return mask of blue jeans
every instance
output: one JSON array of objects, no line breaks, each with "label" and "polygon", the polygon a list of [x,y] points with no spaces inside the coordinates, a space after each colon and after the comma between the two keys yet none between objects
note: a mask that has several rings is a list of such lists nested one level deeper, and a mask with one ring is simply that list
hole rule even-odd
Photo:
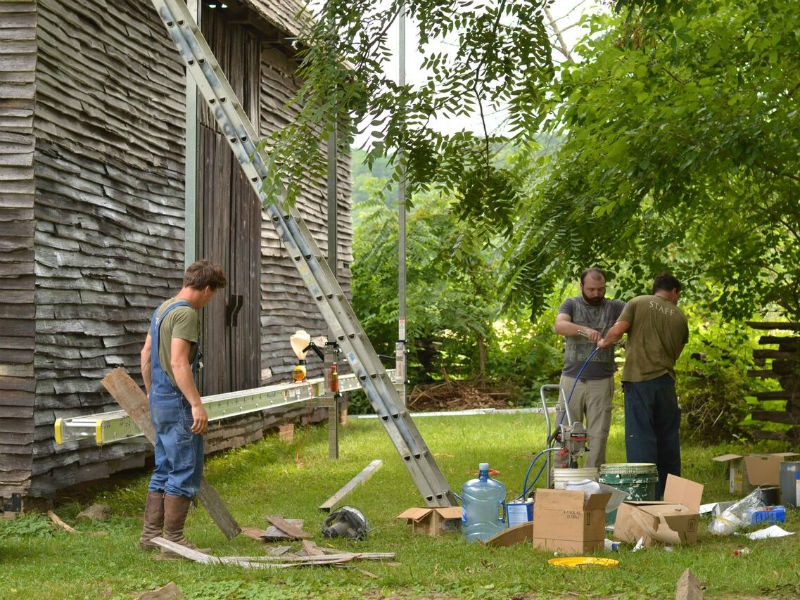
[{"label": "blue jeans", "polygon": [[193,498],[199,489],[203,473],[204,451],[203,436],[190,432],[193,421],[190,407],[180,394],[161,394],[151,391],[150,404],[150,414],[155,430],[155,469],[148,488],[149,491],[164,492],[169,495]]},{"label": "blue jeans", "polygon": [[677,399],[674,380],[667,373],[655,379],[642,382],[623,382],[625,422],[625,432],[627,461],[633,463],[653,463],[657,466],[659,478],[656,493],[657,501],[663,497],[667,474],[681,475],[681,464],[679,430],[681,413]]}]

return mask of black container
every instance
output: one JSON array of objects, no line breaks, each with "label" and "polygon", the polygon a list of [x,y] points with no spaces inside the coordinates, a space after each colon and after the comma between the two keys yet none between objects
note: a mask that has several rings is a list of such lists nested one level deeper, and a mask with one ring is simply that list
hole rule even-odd
[{"label": "black container", "polygon": [[800,482],[797,478],[800,474],[800,462],[783,461],[780,465],[780,473],[779,478],[782,502],[785,506],[798,507],[797,488]]}]

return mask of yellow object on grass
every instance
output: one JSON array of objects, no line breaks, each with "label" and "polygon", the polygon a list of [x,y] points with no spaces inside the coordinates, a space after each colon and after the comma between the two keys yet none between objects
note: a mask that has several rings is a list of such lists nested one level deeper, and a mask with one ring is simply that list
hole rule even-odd
[{"label": "yellow object on grass", "polygon": [[550,565],[574,568],[579,567],[603,567],[605,568],[618,566],[619,561],[611,559],[596,557],[565,557],[561,558],[555,558],[548,561]]}]

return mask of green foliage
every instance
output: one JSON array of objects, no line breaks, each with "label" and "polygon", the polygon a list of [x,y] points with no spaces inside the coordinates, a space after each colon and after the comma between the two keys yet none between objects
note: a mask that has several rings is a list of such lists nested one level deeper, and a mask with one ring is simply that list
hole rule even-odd
[{"label": "green foliage", "polygon": [[[701,518],[696,546],[674,546],[670,553],[658,546],[634,553],[626,543],[613,556],[621,561],[618,569],[591,570],[556,569],[547,563],[553,553],[537,552],[528,543],[500,549],[464,543],[456,532],[435,538],[412,533],[409,524],[395,518],[401,511],[424,502],[378,420],[351,420],[342,430],[339,460],[328,459],[327,425],[309,428],[301,446],[300,435],[289,445],[271,435],[246,447],[208,458],[205,473],[239,523],[255,527],[266,526],[265,513],[304,519],[304,528],[321,547],[370,552],[396,552],[395,561],[351,561],[346,569],[313,566],[284,569],[249,570],[229,565],[203,565],[183,560],[161,561],[135,548],[141,529],[140,515],[104,537],[68,534],[7,536],[3,538],[0,595],[5,599],[134,599],[173,580],[188,600],[257,600],[318,598],[326,600],[401,598],[459,598],[547,600],[554,597],[670,600],[675,597],[675,583],[689,564],[710,595],[718,598],[797,597],[796,565],[800,558],[800,547],[792,537],[748,544],[752,553],[739,559],[730,555],[742,542],[742,536],[715,537],[706,532],[707,518]],[[519,492],[528,464],[545,442],[544,418],[535,414],[498,414],[477,416],[418,419],[416,424],[453,491],[474,476],[478,462],[487,461],[498,470],[510,497]],[[363,511],[373,527],[367,540],[356,543],[324,538],[319,530],[323,517],[316,507],[375,458],[385,464],[370,480],[353,490],[345,501]],[[683,443],[684,476],[705,484],[705,500],[730,500],[724,470],[710,458],[726,452],[777,451],[785,448],[763,445],[716,445]],[[227,541],[202,508],[191,509],[186,528],[187,538],[221,556],[264,556],[266,546],[243,535]],[[129,509],[129,494],[138,491],[142,508],[149,476],[145,474],[125,484],[128,490],[111,489],[101,497],[118,516]],[[624,438],[620,419],[615,412],[608,451],[609,462],[624,462]],[[782,527],[795,533],[800,529],[800,513],[790,510]],[[303,460],[302,469],[294,461],[298,452]]]},{"label": "green foliage", "polygon": [[725,322],[716,314],[706,314],[683,304],[682,309],[688,316],[690,328],[690,339],[676,368],[677,378],[676,386],[682,411],[682,435],[694,443],[709,442],[717,443],[727,441],[748,439],[747,429],[742,425],[749,415],[750,406],[745,398],[764,384],[747,378],[747,370],[752,364],[752,352],[757,346],[757,335],[742,322]]},{"label": "green foliage", "polygon": [[[359,124],[368,122],[373,131],[367,154],[369,164],[387,155],[393,168],[391,181],[397,183],[405,170],[409,194],[435,183],[453,192],[459,203],[459,212],[486,226],[506,229],[511,225],[510,210],[519,200],[513,174],[495,162],[490,144],[496,140],[484,129],[483,137],[464,131],[448,136],[435,129],[436,118],[458,118],[473,114],[484,115],[508,108],[510,130],[523,137],[536,132],[545,85],[552,76],[549,41],[544,27],[543,0],[506,0],[450,2],[445,0],[409,0],[380,3],[370,0],[328,0],[314,17],[307,20],[299,39],[303,44],[299,74],[305,83],[295,99],[299,112],[298,118],[277,136],[264,143],[273,151],[267,190],[278,198],[286,189],[291,199],[310,170],[322,173],[325,158],[320,151],[320,139],[326,139],[333,123],[338,123],[342,150],[350,147]],[[422,67],[428,75],[421,84],[400,86],[387,71],[391,55],[386,36],[397,18],[402,4],[408,16],[408,27],[417,27]]]},{"label": "green foliage", "polygon": [[[458,221],[452,213],[453,201],[439,192],[419,194],[407,217],[407,336],[410,341],[410,371],[424,381],[440,376],[443,366],[455,375],[474,374],[479,371],[479,346],[491,343],[495,335],[492,323],[497,317],[500,305],[493,285],[495,256],[491,246],[487,246],[476,232]],[[397,214],[377,198],[373,198],[358,206],[361,221],[356,223],[353,246],[355,259],[353,265],[353,307],[379,353],[391,356],[397,333]]]},{"label": "green foliage", "polygon": [[26,537],[49,537],[54,535],[53,524],[46,516],[39,514],[24,514],[15,519],[0,521],[0,538],[7,538],[13,536]]},{"label": "green foliage", "polygon": [[598,15],[590,21],[591,34],[576,48],[586,61],[563,66],[552,99],[555,117],[550,125],[565,140],[556,155],[521,162],[520,173],[528,179],[531,194],[515,225],[516,233],[508,252],[507,282],[513,298],[531,298],[533,311],[542,309],[543,292],[588,264],[599,264],[614,273],[624,298],[644,291],[655,273],[667,268],[688,284],[685,295],[731,318],[749,317],[755,309],[778,305],[790,319],[800,316],[800,202],[800,112],[795,109],[800,78],[796,65],[800,56],[800,14],[791,0],[764,3],[756,0],[703,0],[662,15],[632,6],[624,16]]}]

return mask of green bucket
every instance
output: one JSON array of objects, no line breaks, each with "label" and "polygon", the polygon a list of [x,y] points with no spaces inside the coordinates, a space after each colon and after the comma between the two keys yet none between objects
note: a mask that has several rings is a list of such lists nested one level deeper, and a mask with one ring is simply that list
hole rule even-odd
[{"label": "green bucket", "polygon": [[[600,465],[598,481],[628,493],[626,500],[635,501],[655,501],[655,493],[658,480],[658,473],[656,465],[651,463],[613,463]],[[606,524],[614,524],[616,519],[616,510],[606,513]]]}]

